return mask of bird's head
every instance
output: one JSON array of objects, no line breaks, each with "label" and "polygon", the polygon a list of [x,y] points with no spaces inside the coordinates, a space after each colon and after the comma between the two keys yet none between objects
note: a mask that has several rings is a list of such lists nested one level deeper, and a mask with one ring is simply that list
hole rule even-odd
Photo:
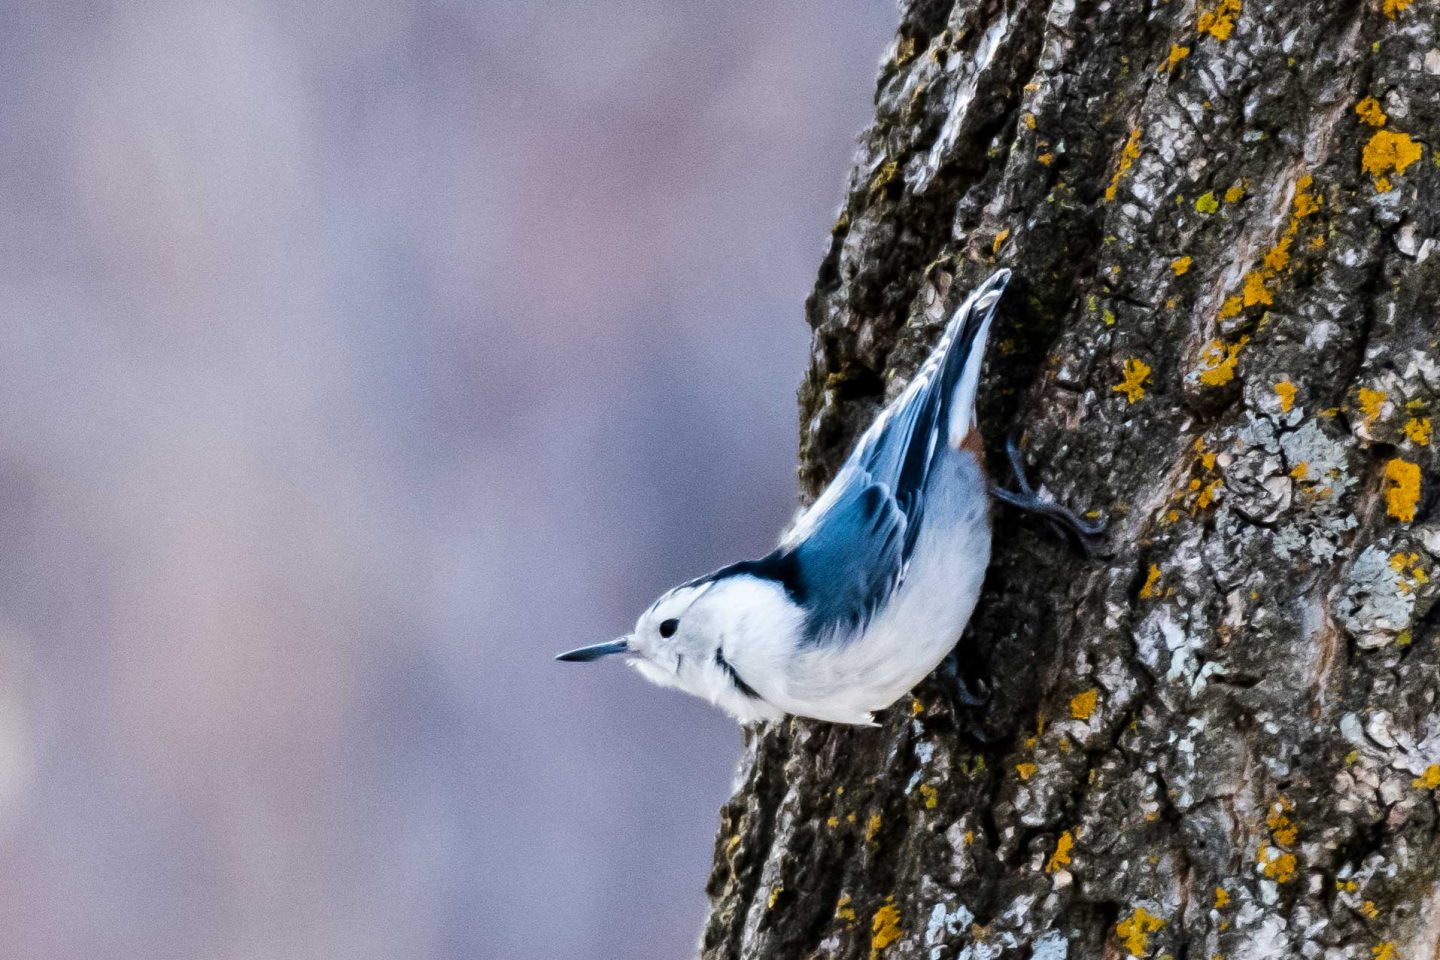
[{"label": "bird's head", "polygon": [[588,662],[620,654],[645,677],[658,685],[678,688],[724,708],[743,722],[778,717],[783,713],[769,704],[751,682],[766,686],[764,680],[774,674],[775,658],[794,643],[804,617],[777,583],[743,573],[721,573],[668,590],[639,617],[632,633],[609,642],[580,648],[558,655],[558,661]]}]

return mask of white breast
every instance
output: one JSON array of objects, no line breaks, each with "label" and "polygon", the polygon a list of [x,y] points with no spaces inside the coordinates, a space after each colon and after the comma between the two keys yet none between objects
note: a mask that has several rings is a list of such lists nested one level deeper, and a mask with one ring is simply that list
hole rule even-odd
[{"label": "white breast", "polygon": [[933,670],[956,645],[978,600],[990,554],[990,536],[984,480],[967,453],[959,453],[948,465],[951,475],[935,479],[952,499],[927,497],[925,519],[901,587],[858,637],[801,650],[786,664],[783,689],[766,697],[787,712],[834,722],[871,723],[871,713],[893,704]]}]

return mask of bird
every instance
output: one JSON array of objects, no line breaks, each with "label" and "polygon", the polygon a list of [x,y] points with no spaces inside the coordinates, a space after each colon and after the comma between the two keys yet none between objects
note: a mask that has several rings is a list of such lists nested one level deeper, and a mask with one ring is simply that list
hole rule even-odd
[{"label": "bird", "polygon": [[[615,640],[561,653],[558,661],[589,662],[621,655],[648,680],[704,698],[745,724],[779,720],[790,715],[841,724],[874,726],[876,714],[895,703],[937,667],[956,646],[977,604],[991,553],[990,497],[1043,517],[1085,546],[1101,529],[1035,493],[1025,477],[1013,434],[1008,448],[1020,491],[1004,490],[988,482],[975,400],[989,331],[1012,272],[1000,268],[971,290],[954,312],[939,340],[912,378],[866,429],[824,490],[795,520],[773,551],[761,558],[734,563],[668,590],[640,615],[632,632]],[[962,703],[984,702],[960,681]]]}]

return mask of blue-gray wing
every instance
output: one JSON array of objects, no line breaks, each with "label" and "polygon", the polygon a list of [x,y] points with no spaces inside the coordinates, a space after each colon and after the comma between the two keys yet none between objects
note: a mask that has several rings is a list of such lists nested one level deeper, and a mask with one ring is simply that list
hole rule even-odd
[{"label": "blue-gray wing", "polygon": [[848,637],[862,627],[900,585],[923,521],[925,486],[937,457],[947,455],[949,438],[971,428],[982,355],[995,305],[1009,278],[1009,271],[1000,270],[975,289],[957,311],[934,351],[904,390],[861,437],[831,484],[772,555],[759,563],[784,582],[807,611],[808,636],[813,643]]},{"label": "blue-gray wing", "polygon": [[860,629],[887,599],[899,581],[903,566],[908,520],[888,488],[865,471],[847,467],[833,482],[804,537],[783,551],[794,593],[807,612],[806,635],[812,643],[847,637]]}]

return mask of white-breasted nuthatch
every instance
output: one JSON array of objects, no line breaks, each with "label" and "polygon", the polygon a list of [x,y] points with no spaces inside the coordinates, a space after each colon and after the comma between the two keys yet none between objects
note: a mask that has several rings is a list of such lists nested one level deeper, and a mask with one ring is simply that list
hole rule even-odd
[{"label": "white-breasted nuthatch", "polygon": [[[959,639],[976,605],[990,556],[989,492],[974,403],[988,331],[1011,272],[1002,268],[978,286],[957,309],[936,347],[909,383],[862,435],[829,485],[766,557],[731,565],[667,591],[640,616],[631,635],[558,655],[559,660],[584,662],[619,653],[654,683],[678,688],[713,702],[744,722],[795,715],[848,724],[874,724],[872,713],[891,705],[939,665]],[[1021,475],[1018,451],[1010,449],[1022,492],[993,491],[1006,503],[1042,514],[1082,538],[1096,533],[1062,508],[1036,497]]]}]

